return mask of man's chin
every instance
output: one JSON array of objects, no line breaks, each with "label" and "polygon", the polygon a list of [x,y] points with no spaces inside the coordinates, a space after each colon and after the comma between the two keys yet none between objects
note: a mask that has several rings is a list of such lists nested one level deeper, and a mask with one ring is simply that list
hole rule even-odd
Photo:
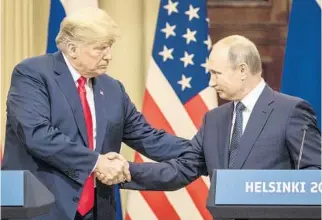
[{"label": "man's chin", "polygon": [[225,93],[224,93],[220,90],[218,90],[216,91],[218,95],[221,99],[225,99],[226,97]]},{"label": "man's chin", "polygon": [[95,77],[106,73],[106,69],[101,69],[97,70],[97,71],[92,73],[93,77]]},{"label": "man's chin", "polygon": [[231,101],[231,97],[226,94],[225,93],[221,91],[217,91],[217,93],[220,98],[224,100]]}]

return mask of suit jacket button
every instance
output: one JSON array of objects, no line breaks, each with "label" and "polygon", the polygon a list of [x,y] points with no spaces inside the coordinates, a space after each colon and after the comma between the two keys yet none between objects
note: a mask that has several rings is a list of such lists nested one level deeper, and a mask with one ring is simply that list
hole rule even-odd
[{"label": "suit jacket button", "polygon": [[73,197],[73,202],[78,203],[79,202],[79,198],[77,197]]}]

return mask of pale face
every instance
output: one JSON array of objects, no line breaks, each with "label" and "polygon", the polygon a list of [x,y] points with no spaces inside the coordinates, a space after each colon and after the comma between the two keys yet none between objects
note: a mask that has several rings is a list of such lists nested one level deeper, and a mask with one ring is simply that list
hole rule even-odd
[{"label": "pale face", "polygon": [[221,98],[227,100],[239,100],[243,89],[243,82],[242,77],[243,77],[238,68],[234,69],[230,66],[227,53],[227,49],[216,48],[214,47],[210,55],[210,70],[211,76],[209,86],[213,87]]},{"label": "pale face", "polygon": [[110,60],[112,59],[111,44],[105,43],[95,43],[89,45],[81,44],[74,45],[73,51],[69,47],[69,51],[72,55],[72,62],[76,70],[83,76],[87,78],[95,77],[104,73],[105,73]]}]

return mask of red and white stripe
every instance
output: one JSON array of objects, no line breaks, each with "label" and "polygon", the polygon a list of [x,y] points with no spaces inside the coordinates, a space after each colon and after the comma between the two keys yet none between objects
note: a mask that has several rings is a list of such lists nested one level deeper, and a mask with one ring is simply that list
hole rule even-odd
[{"label": "red and white stripe", "polygon": [[[150,65],[143,105],[143,113],[150,124],[154,127],[160,129],[164,129],[168,132],[178,136],[190,139],[197,133],[199,127],[201,126],[203,117],[208,110],[217,106],[217,99],[216,94],[211,88],[207,88],[190,100],[183,106],[171,86],[155,62],[152,57]],[[213,219],[206,208],[206,202],[209,185],[209,181],[208,177],[201,177],[182,189],[170,192],[162,192],[158,191],[154,192],[148,191],[129,191],[127,205],[127,209],[126,220],[149,220],[153,219],[164,220],[192,220]],[[135,157],[134,161],[139,162],[147,162],[151,160],[135,152]]]}]

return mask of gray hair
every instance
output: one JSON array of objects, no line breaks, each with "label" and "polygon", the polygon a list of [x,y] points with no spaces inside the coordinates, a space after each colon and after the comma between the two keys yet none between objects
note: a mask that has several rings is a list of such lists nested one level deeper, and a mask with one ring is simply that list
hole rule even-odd
[{"label": "gray hair", "polygon": [[232,68],[237,68],[238,65],[242,63],[246,63],[247,64],[249,69],[252,74],[262,73],[262,64],[260,55],[258,50],[254,43],[245,37],[237,35],[232,35],[221,40],[217,43],[221,43],[228,47],[228,58],[231,64]]},{"label": "gray hair", "polygon": [[117,25],[108,14],[104,11],[98,8],[83,8],[65,17],[62,22],[60,26],[60,30],[56,38],[56,44],[58,49],[63,50],[69,42],[89,44],[96,43],[105,43],[112,44],[119,35],[119,29]]}]

